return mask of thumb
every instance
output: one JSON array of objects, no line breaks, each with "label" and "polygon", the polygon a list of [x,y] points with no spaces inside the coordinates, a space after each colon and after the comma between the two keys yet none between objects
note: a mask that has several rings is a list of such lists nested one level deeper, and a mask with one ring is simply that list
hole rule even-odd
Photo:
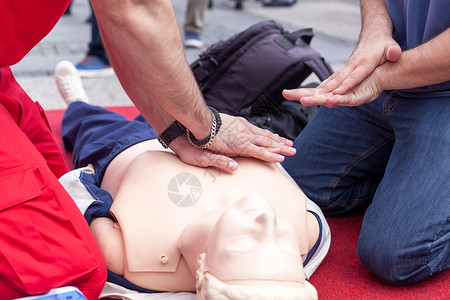
[{"label": "thumb", "polygon": [[399,44],[395,44],[388,47],[386,53],[386,59],[389,61],[395,62],[399,60],[401,56],[402,52],[401,48],[397,45]]}]

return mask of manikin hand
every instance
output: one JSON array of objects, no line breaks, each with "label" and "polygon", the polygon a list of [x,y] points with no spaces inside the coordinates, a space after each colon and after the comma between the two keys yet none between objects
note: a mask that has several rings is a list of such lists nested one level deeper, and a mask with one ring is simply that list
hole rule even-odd
[{"label": "manikin hand", "polygon": [[[346,106],[357,106],[375,99],[367,96],[377,94],[376,90],[361,91],[364,88],[374,89],[373,85],[368,77],[379,66],[389,61],[395,62],[401,57],[401,49],[392,37],[371,35],[366,38],[361,40],[350,58],[344,66],[324,81],[316,88],[284,90],[282,95],[289,100],[299,100],[302,104],[307,106],[314,105],[324,105],[329,107]],[[363,84],[359,84],[367,79],[369,81]],[[363,98],[356,98],[362,94]]]},{"label": "manikin hand", "polygon": [[261,129],[251,124],[243,118],[239,117],[234,117],[225,114],[221,114],[222,122],[219,132],[211,146],[207,150],[203,150],[196,148],[190,144],[186,137],[182,136],[174,140],[169,146],[180,158],[185,163],[202,167],[216,167],[225,171],[235,171],[238,167],[237,162],[230,157],[234,156],[242,156],[253,157],[270,162],[280,162],[284,160],[283,155],[294,155],[296,151],[292,146],[292,141],[270,132],[271,131]]}]

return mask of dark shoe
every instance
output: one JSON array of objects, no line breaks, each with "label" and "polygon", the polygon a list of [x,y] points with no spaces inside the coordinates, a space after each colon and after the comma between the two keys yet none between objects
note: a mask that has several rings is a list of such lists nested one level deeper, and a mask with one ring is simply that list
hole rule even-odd
[{"label": "dark shoe", "polygon": [[70,15],[71,13],[71,4],[73,3],[70,3],[66,10],[65,9],[64,15]]},{"label": "dark shoe", "polygon": [[235,7],[236,10],[242,10],[243,8],[243,0],[236,0]]},{"label": "dark shoe", "polygon": [[262,0],[263,6],[269,7],[282,6],[290,6],[296,3],[298,1],[296,0]]}]

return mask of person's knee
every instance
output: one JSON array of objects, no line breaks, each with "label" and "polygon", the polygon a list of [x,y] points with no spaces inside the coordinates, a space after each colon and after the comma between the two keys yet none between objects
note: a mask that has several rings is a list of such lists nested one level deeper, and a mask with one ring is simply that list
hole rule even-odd
[{"label": "person's knee", "polygon": [[357,254],[361,261],[363,265],[376,275],[381,281],[391,284],[400,284],[401,278],[399,273],[400,265],[398,258],[394,258],[393,251],[390,249],[379,249],[375,250],[371,247],[369,243],[363,243],[359,242],[357,249]]},{"label": "person's knee", "polygon": [[414,245],[408,244],[408,241],[399,239],[390,239],[387,237],[378,235],[368,238],[362,231],[357,249],[357,253],[363,265],[376,275],[382,281],[388,284],[395,285],[408,285],[417,283],[425,280],[449,268],[449,248],[448,241],[440,245],[422,244],[424,245]]}]

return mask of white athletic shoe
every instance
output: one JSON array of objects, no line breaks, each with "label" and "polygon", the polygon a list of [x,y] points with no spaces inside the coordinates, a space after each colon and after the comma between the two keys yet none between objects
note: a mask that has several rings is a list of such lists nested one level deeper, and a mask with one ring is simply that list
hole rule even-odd
[{"label": "white athletic shoe", "polygon": [[56,65],[54,75],[56,84],[59,91],[64,100],[68,105],[73,102],[77,101],[81,101],[89,103],[89,99],[84,90],[82,82],[79,74],[76,68],[71,62],[65,60],[60,62]]}]

